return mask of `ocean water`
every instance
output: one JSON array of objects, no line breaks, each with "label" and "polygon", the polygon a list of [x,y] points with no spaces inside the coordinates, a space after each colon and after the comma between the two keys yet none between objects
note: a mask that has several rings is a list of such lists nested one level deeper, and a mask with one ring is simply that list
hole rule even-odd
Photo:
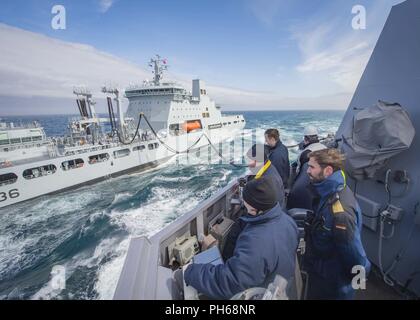
[{"label": "ocean water", "polygon": [[[146,172],[127,175],[56,195],[43,197],[0,210],[0,299],[112,299],[128,247],[130,236],[152,235],[227,184],[245,173],[246,168],[238,168],[215,161],[194,161],[183,154],[154,169]],[[269,128],[277,128],[281,130],[282,141],[287,145],[295,145],[301,141],[304,127],[309,124],[316,126],[322,136],[336,131],[345,113],[340,111],[282,111],[276,112],[243,112],[247,123],[244,138],[264,142],[263,132]],[[74,116],[47,116],[3,117],[6,121],[21,122],[40,121],[49,136],[58,136],[64,134],[68,120]],[[53,290],[51,272],[55,266],[63,266],[65,271],[65,290]],[[297,149],[292,149],[289,154],[292,160],[296,158]],[[242,156],[235,151],[235,159]]]}]

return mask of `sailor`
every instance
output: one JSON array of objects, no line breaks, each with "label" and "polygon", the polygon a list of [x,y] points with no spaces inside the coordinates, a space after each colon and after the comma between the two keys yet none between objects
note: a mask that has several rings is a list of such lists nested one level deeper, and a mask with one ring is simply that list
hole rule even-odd
[{"label": "sailor", "polygon": [[292,166],[293,171],[296,171],[293,179],[293,183],[287,198],[287,209],[298,208],[312,210],[313,194],[309,191],[310,179],[306,172],[308,168],[308,160],[309,162],[308,154],[311,152],[326,149],[326,146],[319,142],[317,127],[309,126],[304,129],[304,139],[300,147],[302,150],[298,157],[297,161]]},{"label": "sailor", "polygon": [[302,168],[305,163],[309,161],[308,154],[315,151],[326,149],[326,146],[319,142],[318,132],[317,127],[309,125],[304,130],[304,139],[300,145],[301,152],[300,153],[296,163],[296,174],[298,175]]},{"label": "sailor", "polygon": [[275,184],[275,190],[278,195],[278,201],[283,208],[284,201],[284,184],[282,179],[276,168],[272,164],[270,160],[268,159],[269,155],[270,149],[267,145],[259,144],[255,144],[250,148],[246,154],[248,161],[248,166],[251,172],[246,179],[249,181],[253,179],[258,179],[264,176],[272,176],[274,180]]},{"label": "sailor", "polygon": [[266,287],[274,278],[278,274],[288,280],[293,277],[295,268],[295,260],[298,243],[298,231],[294,220],[284,213],[278,202],[272,177],[268,176],[249,181],[244,188],[243,197],[248,214],[240,218],[245,225],[237,240],[233,256],[220,265],[207,264],[192,264],[187,267],[184,276],[185,283],[191,286],[204,295],[212,299],[229,299],[238,293],[253,287]]},{"label": "sailor", "polygon": [[309,153],[308,172],[316,196],[313,206],[314,214],[308,216],[306,223],[307,227],[305,231],[306,251],[304,258],[304,268],[309,277],[308,292],[307,299],[352,299],[354,295],[354,290],[352,286],[352,280],[355,275],[352,269],[356,266],[367,275],[370,269],[370,263],[367,257],[361,241],[361,234],[362,220],[361,211],[352,191],[346,184],[346,178],[343,168],[344,157],[337,149],[327,149]]},{"label": "sailor", "polygon": [[270,147],[270,151],[269,158],[271,162],[277,170],[281,177],[283,182],[286,189],[289,178],[290,172],[289,153],[287,148],[280,139],[280,135],[278,129],[269,129],[265,131],[265,143]]},{"label": "sailor", "polygon": [[[285,202],[285,196],[284,185],[281,177],[276,169],[268,158],[270,150],[269,146],[261,144],[255,144],[250,148],[246,154],[246,158],[248,159],[248,166],[251,172],[246,179],[248,181],[257,180],[263,177],[269,177],[273,178],[275,192],[278,196],[277,200],[282,208],[284,208]],[[232,227],[227,236],[226,244],[223,249],[222,256],[225,260],[231,257],[233,254],[237,239],[244,227],[244,224],[242,220],[238,219]]]}]

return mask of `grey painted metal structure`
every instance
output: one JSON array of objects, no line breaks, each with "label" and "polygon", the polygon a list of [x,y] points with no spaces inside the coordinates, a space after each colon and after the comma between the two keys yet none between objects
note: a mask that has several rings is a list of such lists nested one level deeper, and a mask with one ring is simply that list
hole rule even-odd
[{"label": "grey painted metal structure", "polygon": [[[375,104],[380,100],[400,104],[408,113],[416,131],[416,135],[409,149],[390,159],[383,170],[370,179],[357,181],[350,179],[349,184],[355,190],[364,215],[363,241],[369,258],[377,267],[382,266],[387,282],[404,288],[420,296],[420,192],[420,168],[419,164],[420,148],[420,9],[420,0],[408,0],[393,7],[343,120],[336,136],[338,140],[353,126],[353,118],[361,109]],[[380,242],[381,222],[383,220],[383,236]],[[388,203],[388,193],[386,186],[391,194],[390,203]]]}]

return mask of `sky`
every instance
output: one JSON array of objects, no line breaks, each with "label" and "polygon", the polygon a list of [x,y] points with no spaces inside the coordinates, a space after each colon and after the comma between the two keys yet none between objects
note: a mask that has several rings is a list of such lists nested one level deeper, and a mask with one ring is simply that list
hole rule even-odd
[{"label": "sky", "polygon": [[[98,101],[99,111],[105,108],[101,86],[111,85],[123,88],[153,78],[147,64],[156,53],[168,59],[169,67],[166,79],[175,80],[191,91],[191,79],[198,78],[204,80],[210,96],[226,110],[346,109],[371,54],[391,8],[403,0],[148,0],[63,0],[59,2],[44,0],[2,0],[0,15],[0,116],[31,114],[54,114],[77,113],[72,92],[74,86],[88,86]],[[351,25],[356,15],[351,11],[355,5],[362,5],[366,11],[366,28],[355,30]],[[57,30],[52,27],[52,21],[57,14],[51,11],[56,4],[65,7],[65,30]]]}]

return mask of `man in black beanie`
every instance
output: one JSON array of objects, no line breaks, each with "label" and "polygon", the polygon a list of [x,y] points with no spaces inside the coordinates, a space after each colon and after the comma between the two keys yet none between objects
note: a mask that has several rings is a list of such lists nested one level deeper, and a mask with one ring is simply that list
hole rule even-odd
[{"label": "man in black beanie", "polygon": [[246,184],[243,194],[244,202],[249,214],[239,218],[245,224],[237,240],[233,255],[223,264],[218,265],[208,264],[192,264],[187,267],[184,276],[186,284],[191,286],[208,297],[214,299],[229,299],[238,293],[253,287],[265,287],[274,280],[276,275],[280,275],[289,281],[293,277],[295,268],[295,257],[298,244],[298,231],[294,220],[283,211],[278,203],[274,188],[275,184],[271,177],[263,177],[255,179]]},{"label": "man in black beanie", "polygon": [[246,154],[248,161],[248,166],[251,172],[248,176],[248,181],[253,179],[257,179],[269,176],[273,178],[274,185],[273,187],[276,192],[277,196],[277,200],[283,208],[284,204],[284,184],[282,179],[276,168],[272,164],[268,157],[269,157],[270,150],[269,146],[262,144],[254,144],[248,151]]}]

